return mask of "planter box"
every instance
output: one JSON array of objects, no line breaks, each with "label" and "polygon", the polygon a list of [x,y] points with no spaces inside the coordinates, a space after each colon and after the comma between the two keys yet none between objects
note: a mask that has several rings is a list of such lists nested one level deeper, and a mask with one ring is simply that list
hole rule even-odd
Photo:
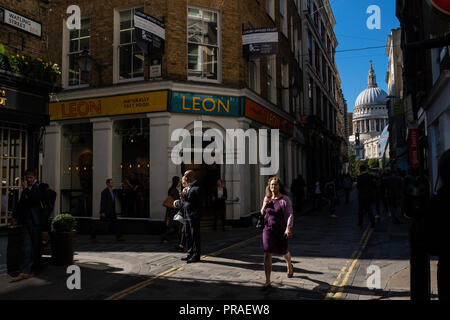
[{"label": "planter box", "polygon": [[52,254],[52,264],[54,265],[61,266],[72,265],[73,261],[75,245],[75,238],[76,232],[74,231],[72,232],[64,232],[58,233],[54,232],[50,233],[50,238]]}]

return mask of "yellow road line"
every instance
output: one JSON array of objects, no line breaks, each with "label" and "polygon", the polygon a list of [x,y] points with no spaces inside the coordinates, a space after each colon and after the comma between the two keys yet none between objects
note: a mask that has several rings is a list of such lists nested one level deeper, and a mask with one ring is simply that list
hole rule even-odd
[{"label": "yellow road line", "polygon": [[[183,269],[186,264],[185,262],[182,266],[173,268],[163,272],[146,280],[136,284],[119,292],[118,292],[107,298],[104,300],[120,300],[126,296],[138,291],[146,287],[151,284],[155,280],[164,277],[179,270]],[[213,257],[218,255],[223,252],[230,249],[247,243],[261,236],[260,234],[253,237],[217,251],[201,257],[201,259],[205,259],[209,257]]]},{"label": "yellow road line", "polygon": [[[346,263],[341,270],[336,280],[332,285],[330,289],[325,298],[327,300],[331,298],[335,298],[340,297],[342,293],[343,287],[347,282],[349,277],[353,270],[359,258],[366,246],[371,235],[373,231],[369,226],[363,234],[360,241],[360,247],[354,251],[350,259],[346,261]],[[348,267],[348,270],[343,279],[341,285],[338,285],[340,280],[346,271]],[[338,290],[336,294],[333,291]],[[340,292],[341,292],[337,297],[336,295]]]}]

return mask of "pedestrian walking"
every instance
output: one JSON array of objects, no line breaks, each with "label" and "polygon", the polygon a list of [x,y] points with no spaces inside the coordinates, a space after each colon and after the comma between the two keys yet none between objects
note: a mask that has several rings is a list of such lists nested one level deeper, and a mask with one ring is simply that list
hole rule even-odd
[{"label": "pedestrian walking", "polygon": [[313,206],[313,210],[321,209],[322,194],[322,190],[320,181],[317,180],[315,184],[314,191]]},{"label": "pedestrian walking", "polygon": [[[181,230],[182,224],[181,224],[173,219],[175,215],[178,211],[177,208],[173,207],[173,202],[171,207],[166,207],[166,212],[165,225],[166,229],[165,233],[161,235],[161,243],[165,243],[169,241],[169,236],[173,234],[177,234],[178,238],[178,243],[180,243],[181,237]],[[174,201],[180,199],[180,194],[178,189],[181,184],[180,178],[177,175],[172,178],[172,184],[168,190],[168,194]]]},{"label": "pedestrian walking", "polygon": [[218,178],[216,187],[214,190],[213,199],[212,197],[213,202],[214,212],[214,230],[218,229],[217,228],[217,221],[220,219],[222,222],[222,228],[224,232],[225,230],[225,221],[226,205],[225,201],[227,200],[227,191],[226,187],[223,186],[223,182],[220,178],[219,180]]},{"label": "pedestrian walking", "polygon": [[195,173],[191,170],[187,170],[184,175],[188,184],[188,187],[184,196],[183,207],[183,211],[185,215],[185,224],[186,248],[187,256],[182,259],[190,263],[199,262],[201,254],[200,228],[201,214],[201,207],[202,201],[200,185],[195,176]]},{"label": "pedestrian walking", "polygon": [[349,174],[348,173],[344,176],[343,181],[343,185],[345,193],[345,204],[347,204],[349,203],[349,199],[350,193],[352,189],[353,184],[353,180]]},{"label": "pedestrian walking", "polygon": [[329,179],[327,183],[325,185],[325,196],[327,199],[329,206],[329,214],[331,218],[338,218],[335,214],[336,199],[337,197],[336,188],[334,180],[330,179]]},{"label": "pedestrian walking", "polygon": [[293,216],[293,210],[291,201],[288,196],[288,193],[281,181],[279,177],[271,177],[268,181],[265,198],[260,212],[264,215],[265,226],[263,230],[264,265],[266,280],[262,289],[266,290],[271,287],[272,255],[277,254],[283,255],[287,265],[287,276],[292,279],[294,271],[291,259],[291,255],[288,249],[288,239],[292,238]]},{"label": "pedestrian walking", "polygon": [[394,224],[399,224],[400,222],[399,218],[401,207],[403,197],[404,187],[404,180],[400,175],[399,171],[393,171],[390,177],[388,178],[386,186],[387,199],[389,210],[391,214],[392,220]]},{"label": "pedestrian walking", "polygon": [[[121,229],[117,217],[115,209],[115,202],[116,198],[113,191],[114,183],[113,179],[110,178],[106,180],[106,188],[102,191],[101,195],[100,208],[100,224],[107,223],[108,229],[112,229],[112,231],[115,235],[117,241],[126,241],[122,234]],[[96,241],[96,223],[93,223],[91,233],[91,241],[95,243]]]},{"label": "pedestrian walking", "polygon": [[179,199],[174,201],[174,206],[178,209],[178,213],[180,213],[183,219],[183,221],[181,224],[181,229],[180,234],[181,234],[179,243],[174,247],[178,251],[183,252],[185,251],[186,243],[186,230],[185,225],[186,227],[185,218],[185,214],[183,210],[184,198],[186,194],[188,186],[188,184],[184,175],[181,180],[181,190],[179,193]]},{"label": "pedestrian walking", "polygon": [[381,206],[383,203],[384,191],[385,193],[381,172],[377,171],[375,179],[375,200],[376,214],[375,218],[378,219],[381,217]]},{"label": "pedestrian walking", "polygon": [[372,228],[376,227],[375,226],[375,220],[373,216],[372,207],[373,196],[375,192],[375,185],[373,177],[369,174],[365,165],[361,165],[360,170],[361,174],[357,178],[358,200],[358,226],[362,226],[363,222],[363,218],[367,213]]},{"label": "pedestrian walking", "polygon": [[39,271],[42,252],[42,228],[47,222],[47,216],[43,209],[42,203],[44,200],[44,196],[41,190],[34,170],[28,169],[25,173],[25,181],[22,182],[22,193],[17,208],[12,217],[12,225],[22,224],[22,253],[20,261],[20,274],[16,277],[12,278],[12,281],[17,281],[34,277]]}]

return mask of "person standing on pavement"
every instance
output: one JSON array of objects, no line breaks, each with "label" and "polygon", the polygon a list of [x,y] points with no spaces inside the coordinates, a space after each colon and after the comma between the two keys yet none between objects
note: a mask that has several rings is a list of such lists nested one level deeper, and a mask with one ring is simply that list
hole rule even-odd
[{"label": "person standing on pavement", "polygon": [[216,188],[214,190],[213,198],[212,198],[214,206],[214,230],[218,229],[217,228],[217,222],[219,218],[222,222],[222,228],[224,232],[225,230],[225,221],[226,205],[225,201],[227,200],[227,189],[223,185],[222,179],[218,179]]},{"label": "person standing on pavement", "polygon": [[[175,233],[178,234],[178,243],[181,239],[181,224],[173,219],[175,215],[178,211],[176,208],[170,208],[166,207],[166,231],[161,237],[161,242],[169,242],[168,236]],[[177,176],[172,176],[172,184],[168,190],[168,196],[170,196],[175,200],[180,200],[180,194],[178,190],[181,184],[180,178]]]},{"label": "person standing on pavement", "polygon": [[376,186],[375,193],[375,200],[376,214],[375,219],[379,219],[381,215],[381,208],[380,208],[383,203],[384,191],[382,176],[380,171],[377,171],[375,181],[375,188]]},{"label": "person standing on pavement", "polygon": [[394,224],[399,224],[400,222],[399,218],[401,207],[403,197],[404,187],[404,180],[400,175],[398,171],[394,171],[388,179],[386,184],[387,190],[386,189],[389,209]]},{"label": "person standing on pavement", "polygon": [[200,226],[201,216],[201,206],[202,202],[200,186],[198,181],[196,179],[194,171],[188,169],[184,175],[188,184],[188,187],[184,196],[183,209],[185,216],[185,228],[186,244],[187,256],[181,260],[187,261],[187,263],[194,263],[200,261],[201,251]]},{"label": "person standing on pavement", "polygon": [[[112,232],[116,235],[116,241],[123,241],[125,240],[122,235],[120,228],[115,210],[115,196],[113,191],[114,183],[113,179],[106,179],[106,188],[102,191],[101,195],[100,208],[100,220],[103,221],[107,220],[112,226]],[[91,241],[96,243],[96,234],[95,225],[93,225],[91,236]]]},{"label": "person standing on pavement", "polygon": [[292,238],[293,217],[293,210],[291,201],[288,196],[288,193],[278,177],[271,177],[266,188],[266,194],[260,213],[264,215],[265,225],[263,231],[264,265],[266,280],[262,290],[268,290],[271,286],[272,256],[274,254],[282,254],[287,264],[287,274],[289,278],[293,278],[294,270],[291,261],[291,255],[288,249],[288,239]]},{"label": "person standing on pavement", "polygon": [[335,183],[333,179],[329,179],[329,180],[325,185],[325,197],[327,198],[329,205],[329,213],[331,218],[338,218],[335,214],[336,200],[337,196]]},{"label": "person standing on pavement", "polygon": [[345,193],[345,204],[347,204],[349,203],[349,199],[350,193],[352,189],[353,183],[353,181],[350,175],[348,173],[344,176],[343,181],[343,185]]},{"label": "person standing on pavement", "polygon": [[43,211],[42,205],[43,199],[43,195],[39,187],[39,183],[36,177],[35,170],[29,169],[25,171],[25,179],[22,183],[23,190],[16,210],[13,214],[12,219],[12,226],[18,223],[22,225],[22,253],[20,265],[20,274],[11,280],[16,281],[30,278],[35,276],[39,270],[42,247],[41,234],[41,227],[48,222],[43,220],[46,216]]},{"label": "person standing on pavement", "polygon": [[375,220],[373,216],[372,207],[373,194],[375,193],[375,185],[373,177],[369,174],[366,165],[361,165],[360,170],[361,174],[357,178],[358,200],[358,226],[361,227],[363,222],[363,218],[366,213],[373,229],[375,226]]},{"label": "person standing on pavement", "polygon": [[315,184],[314,194],[313,203],[313,210],[320,209],[321,207],[322,194],[322,190],[320,181],[317,180]]}]

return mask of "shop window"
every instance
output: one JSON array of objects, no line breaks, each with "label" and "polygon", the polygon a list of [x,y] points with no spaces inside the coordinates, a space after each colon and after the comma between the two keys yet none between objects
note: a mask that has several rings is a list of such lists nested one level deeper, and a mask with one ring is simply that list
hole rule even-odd
[{"label": "shop window", "polygon": [[92,196],[93,148],[92,123],[86,123],[84,124],[78,124],[64,125],[62,129],[61,160],[61,212],[69,213],[77,217],[92,217]]},{"label": "shop window", "polygon": [[115,121],[114,124],[113,147],[113,180],[116,182],[114,191],[119,201],[116,201],[116,212],[123,217],[136,218],[150,218],[149,205],[149,188],[150,184],[149,177],[150,166],[149,159],[149,118],[134,119]]},{"label": "shop window", "polygon": [[81,71],[77,63],[77,58],[84,50],[88,55],[90,52],[90,19],[86,18],[81,20],[81,27],[78,31],[77,29],[69,31],[69,54],[68,52],[69,59],[68,84],[70,87],[84,85],[88,85],[89,81],[90,75],[88,71]]},{"label": "shop window", "polygon": [[26,169],[27,159],[28,140],[25,126],[16,125],[0,122],[0,155],[1,175],[0,196],[1,194],[0,209],[0,227],[8,225],[8,221],[15,210],[20,196],[21,182],[24,178],[24,173]]},{"label": "shop window", "polygon": [[191,80],[211,80],[215,81],[219,80],[219,40],[220,28],[218,20],[218,13],[216,12],[203,9],[192,8],[188,8],[188,67],[188,78]]},{"label": "shop window", "polygon": [[288,112],[290,111],[289,94],[289,89],[290,91],[289,84],[289,65],[284,63],[281,67],[281,72],[282,92],[282,109]]},{"label": "shop window", "polygon": [[144,52],[137,46],[134,29],[134,11],[144,11],[143,6],[138,8],[135,8],[119,11],[119,43],[118,47],[119,63],[119,81],[134,79],[143,79],[144,75]]}]

